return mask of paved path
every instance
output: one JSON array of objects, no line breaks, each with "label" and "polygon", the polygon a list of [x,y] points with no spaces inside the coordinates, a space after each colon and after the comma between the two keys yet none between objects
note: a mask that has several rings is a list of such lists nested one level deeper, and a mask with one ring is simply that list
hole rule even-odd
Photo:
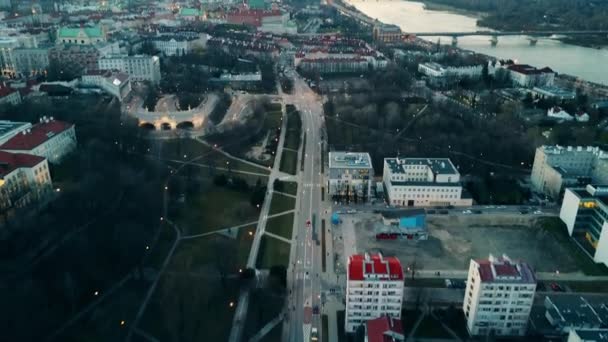
[{"label": "paved path", "polygon": [[183,236],[179,239],[184,240],[185,240],[208,236],[217,233],[230,230],[233,229],[238,229],[244,227],[250,226],[255,224],[259,221],[252,221],[254,222],[250,222],[243,224],[226,228],[223,228],[208,232],[204,233],[191,235]]},{"label": "paved path", "polygon": [[[283,117],[280,136],[273,167],[269,176],[266,195],[262,206],[258,223],[247,262],[247,268],[255,268],[260,244],[262,236],[264,235],[273,191],[274,181],[280,175],[279,171],[283,145],[285,140],[286,124],[285,104],[282,102],[282,107]],[[249,298],[249,292],[243,289],[240,294],[233,320],[232,329],[229,338],[229,342],[241,342],[243,329],[245,322]],[[249,161],[241,160],[243,162],[260,167],[260,166]],[[217,150],[227,155],[223,150]]]},{"label": "paved path", "polygon": [[[249,165],[263,170],[268,171],[268,168],[255,163],[245,159],[234,156],[226,152],[219,147],[215,147],[215,146],[208,143],[201,138],[197,137],[194,139],[209,147],[229,158],[236,160]],[[273,169],[277,166],[276,160],[280,160],[280,156],[279,151],[281,148],[279,143],[279,147],[277,150],[277,155],[275,158],[275,163]],[[280,137],[284,138],[285,133],[283,128]]]},{"label": "paved path", "polygon": [[265,232],[265,236],[266,235],[284,242],[291,244],[292,241],[288,239],[283,237],[269,232]]}]

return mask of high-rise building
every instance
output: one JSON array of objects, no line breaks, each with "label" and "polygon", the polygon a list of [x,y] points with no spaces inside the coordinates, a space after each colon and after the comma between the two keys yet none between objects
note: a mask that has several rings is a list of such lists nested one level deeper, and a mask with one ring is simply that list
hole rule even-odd
[{"label": "high-rise building", "polygon": [[481,259],[471,260],[468,274],[466,290],[463,305],[468,330],[471,335],[522,336],[526,333],[527,324],[534,298],[537,283],[535,273],[527,263],[518,261],[513,261],[505,255],[499,258],[490,255],[488,259]]},{"label": "high-rise building", "polygon": [[353,255],[348,259],[347,276],[345,330],[353,333],[360,325],[364,324],[369,320],[384,316],[400,319],[403,296],[404,278],[401,262],[396,257],[383,257],[380,253],[371,255],[367,254]]}]

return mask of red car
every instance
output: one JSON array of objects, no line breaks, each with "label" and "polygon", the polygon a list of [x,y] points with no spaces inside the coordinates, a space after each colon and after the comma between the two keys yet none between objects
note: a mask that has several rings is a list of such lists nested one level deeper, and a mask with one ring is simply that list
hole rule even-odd
[{"label": "red car", "polygon": [[309,218],[306,222],[306,226],[309,227],[311,226],[311,222]]},{"label": "red car", "polygon": [[550,286],[553,291],[558,292],[564,292],[563,286],[562,288],[559,284],[555,283],[551,283]]}]

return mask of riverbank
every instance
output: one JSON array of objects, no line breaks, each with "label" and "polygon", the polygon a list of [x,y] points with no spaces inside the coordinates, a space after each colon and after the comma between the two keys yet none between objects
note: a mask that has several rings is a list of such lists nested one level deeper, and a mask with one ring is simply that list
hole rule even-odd
[{"label": "riverbank", "polygon": [[477,19],[480,19],[486,16],[488,14],[481,12],[468,10],[445,4],[437,3],[431,1],[425,0],[411,0],[414,2],[418,2],[423,4],[425,9],[431,11],[437,11],[448,12],[465,16]]}]

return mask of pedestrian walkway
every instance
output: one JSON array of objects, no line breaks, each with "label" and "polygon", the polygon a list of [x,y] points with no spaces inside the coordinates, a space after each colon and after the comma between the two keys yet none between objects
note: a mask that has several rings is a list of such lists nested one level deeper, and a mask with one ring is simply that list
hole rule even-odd
[{"label": "pedestrian walkway", "polygon": [[269,232],[265,232],[265,235],[279,240],[287,243],[291,244],[292,241],[288,239],[283,237]]}]

